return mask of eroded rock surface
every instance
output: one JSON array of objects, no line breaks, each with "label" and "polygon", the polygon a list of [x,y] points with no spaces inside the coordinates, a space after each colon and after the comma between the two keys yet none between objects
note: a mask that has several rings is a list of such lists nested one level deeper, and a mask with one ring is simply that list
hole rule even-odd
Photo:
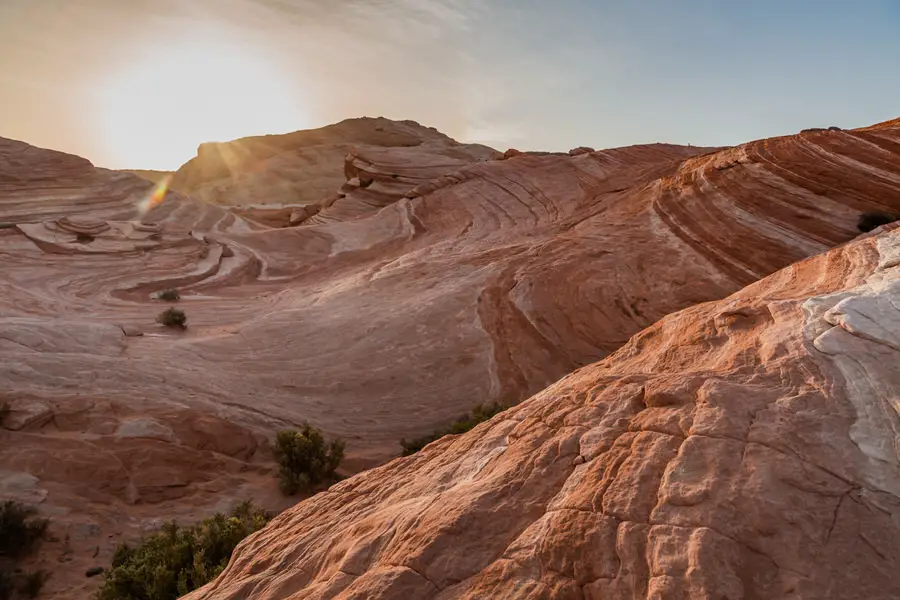
[{"label": "eroded rock surface", "polygon": [[[74,549],[57,549],[68,565],[48,583],[48,592],[67,598],[85,596],[97,580],[83,580],[83,569],[107,563],[118,540],[132,539],[164,516],[190,521],[249,497],[270,508],[281,507],[266,441],[277,430],[306,420],[347,442],[346,472],[382,464],[400,452],[399,440],[432,432],[483,401],[519,402],[579,367],[598,361],[662,317],[689,306],[726,296],[787,265],[854,238],[859,211],[900,211],[900,127],[889,124],[860,131],[824,132],[766,140],[723,151],[658,144],[569,154],[511,153],[505,160],[458,163],[446,172],[433,154],[423,153],[421,181],[412,176],[419,146],[402,148],[404,163],[388,164],[399,153],[359,151],[342,177],[359,182],[343,198],[285,230],[257,225],[219,207],[174,192],[140,223],[135,206],[154,186],[132,175],[95,169],[87,161],[14,142],[0,142],[0,235],[0,401],[15,405],[0,431],[0,466],[23,496],[43,499],[40,508],[59,528],[81,531]],[[158,291],[177,287],[189,323],[186,332],[168,330],[153,321],[170,304],[154,299]],[[520,507],[524,525],[544,505],[551,486]],[[863,330],[854,308],[827,317]],[[681,448],[663,438],[642,441],[666,455]],[[406,586],[426,585],[398,566],[391,575]],[[492,510],[489,497],[469,498],[460,492],[460,501]],[[739,313],[722,315],[722,328],[745,322]],[[568,475],[542,468],[548,484]]]},{"label": "eroded rock surface", "polygon": [[466,435],[445,437],[419,453],[354,477],[280,515],[269,527],[243,542],[220,579],[187,597],[191,600],[405,598],[589,599],[630,598],[890,599],[900,596],[896,567],[900,548],[900,405],[900,326],[900,229],[798,263],[727,298],[673,314],[639,334],[606,360],[579,370]]},{"label": "eroded rock surface", "polygon": [[[497,152],[488,147],[476,144],[461,144],[432,128],[424,127],[413,121],[394,121],[383,118],[361,118],[346,120],[326,127],[287,134],[250,137],[223,143],[201,144],[197,156],[179,169],[172,182],[172,187],[200,199],[223,206],[271,205],[311,205],[332,198],[348,177],[343,163],[348,154],[364,156],[370,153],[384,158],[384,166],[394,165],[407,172],[404,177],[427,178],[429,165],[439,176],[457,166],[489,158]],[[390,176],[400,174],[389,172],[382,182],[389,189],[403,184],[399,181],[390,181]],[[370,195],[377,201],[377,189]]]}]

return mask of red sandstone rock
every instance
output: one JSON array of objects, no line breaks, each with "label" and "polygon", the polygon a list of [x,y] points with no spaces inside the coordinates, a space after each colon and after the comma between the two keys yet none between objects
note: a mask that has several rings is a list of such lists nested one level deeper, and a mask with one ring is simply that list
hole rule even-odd
[{"label": "red sandstone rock", "polygon": [[465,435],[444,437],[419,453],[349,479],[281,514],[269,527],[243,542],[223,575],[187,600],[365,599],[420,598],[453,599],[766,598],[890,599],[900,597],[895,558],[900,554],[900,457],[897,450],[900,337],[900,231],[895,230],[798,263],[730,297],[673,314],[639,334],[606,360],[579,370]]},{"label": "red sandstone rock", "polygon": [[[352,177],[373,182],[329,203],[321,221],[276,231],[176,192],[138,224],[135,205],[153,186],[131,175],[91,168],[86,161],[12,142],[0,142],[0,165],[14,165],[0,180],[0,221],[16,224],[0,230],[0,385],[1,401],[44,403],[53,415],[16,430],[0,429],[0,488],[33,500],[62,529],[83,532],[72,560],[47,585],[60,598],[86,597],[97,580],[83,580],[84,561],[107,563],[118,539],[133,539],[163,516],[193,520],[248,497],[274,509],[280,501],[264,439],[304,419],[349,443],[345,468],[354,471],[382,463],[399,453],[399,439],[427,433],[483,401],[519,402],[574,370],[608,356],[636,333],[676,310],[726,296],[783,267],[853,238],[858,212],[900,209],[900,128],[886,127],[776,138],[725,150],[648,145],[578,155],[524,154],[514,160],[446,165],[426,151],[419,166],[415,149],[359,150],[351,159]],[[497,539],[480,551],[473,542],[459,550],[471,568],[482,568],[486,551],[504,552],[576,466],[596,465],[587,454],[533,446],[550,435],[539,427],[516,434],[533,442],[506,456],[512,490],[521,483],[515,473],[531,473],[542,483],[494,506],[507,486],[473,497],[463,483],[479,466],[450,454],[441,472],[463,512],[429,509],[427,497],[394,507],[399,516],[420,510],[432,522],[419,533],[412,529],[388,570],[356,579],[379,549],[378,533],[347,532],[345,543],[363,549],[344,569],[363,597],[380,585],[399,585],[413,597],[429,587],[399,561],[420,544],[446,516],[497,515],[483,535]],[[628,486],[661,478],[675,443],[652,433],[677,432],[680,416],[648,421],[651,411],[642,414],[631,445],[658,458],[612,488],[624,506],[611,515],[648,514],[653,499],[629,497]],[[768,314],[723,311],[714,329],[673,337],[669,354],[712,352],[730,327],[739,331]],[[638,520],[615,533],[624,557],[663,552],[674,537],[649,538],[648,523]],[[189,328],[183,333],[160,332],[153,320],[164,307],[153,295],[169,287],[179,288]],[[695,388],[688,376],[679,386],[649,396],[654,408],[663,409]],[[402,468],[398,476],[411,490],[442,489]],[[740,359],[713,372],[726,383],[743,379]],[[590,437],[598,448],[630,440],[601,430]],[[794,356],[775,342],[766,342],[766,361]],[[560,550],[553,572],[570,573],[577,565]],[[411,568],[443,569],[424,549]],[[608,567],[582,567],[599,587]],[[638,563],[621,578],[651,581]],[[563,521],[575,531],[608,525]],[[742,430],[736,416],[722,413],[723,425]],[[637,357],[637,371],[652,373],[656,366]],[[394,172],[402,184],[379,196]],[[426,578],[446,586],[454,576],[429,574]],[[356,534],[375,536],[371,547],[353,541]],[[652,585],[663,585],[666,572],[659,566]],[[386,466],[389,473],[421,457]],[[296,573],[284,585],[302,588]],[[343,151],[336,166],[345,182]],[[741,356],[758,348],[751,340]],[[624,461],[631,446],[618,448]]]},{"label": "red sandstone rock", "polygon": [[[347,119],[326,127],[287,134],[244,138],[232,142],[200,145],[197,156],[179,169],[172,182],[172,187],[205,201],[228,206],[251,205],[303,205],[318,204],[356,174],[348,174],[342,162],[348,153],[361,160],[361,165],[375,166],[370,179],[378,179],[386,189],[379,191],[390,194],[391,188],[404,187],[397,197],[414,185],[391,178],[412,167],[406,175],[419,180],[440,175],[449,168],[489,158],[495,151],[479,144],[461,144],[435,130],[411,121],[393,121],[382,118]],[[382,163],[377,166],[371,163],[372,158]]]},{"label": "red sandstone rock", "polygon": [[580,146],[572,149],[567,153],[571,156],[576,156],[584,154],[589,154],[595,152],[594,148],[584,146]]}]

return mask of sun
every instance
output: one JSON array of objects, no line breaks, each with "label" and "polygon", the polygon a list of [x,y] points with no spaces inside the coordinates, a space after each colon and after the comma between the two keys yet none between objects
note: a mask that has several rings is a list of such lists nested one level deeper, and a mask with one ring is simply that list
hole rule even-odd
[{"label": "sun", "polygon": [[148,54],[112,77],[102,89],[101,128],[108,150],[119,165],[130,168],[172,170],[193,156],[199,144],[212,141],[225,141],[245,136],[294,131],[308,127],[308,120],[293,88],[265,55],[212,36],[197,36],[179,43],[166,40],[157,51]]}]

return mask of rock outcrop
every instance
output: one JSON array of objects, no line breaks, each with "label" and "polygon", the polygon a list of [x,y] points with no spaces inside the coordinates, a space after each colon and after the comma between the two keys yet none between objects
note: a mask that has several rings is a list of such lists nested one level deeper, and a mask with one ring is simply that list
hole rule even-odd
[{"label": "rock outcrop", "polygon": [[[369,155],[382,161],[382,168],[396,167],[404,171],[403,178],[423,179],[436,171],[439,176],[461,165],[489,158],[496,152],[481,144],[461,144],[432,128],[424,127],[413,121],[394,121],[383,118],[361,118],[347,120],[326,127],[287,134],[245,138],[223,143],[201,144],[197,156],[179,169],[172,182],[172,188],[208,202],[224,206],[271,205],[303,206],[335,199],[335,193],[347,179],[343,161],[350,154],[364,162]],[[397,171],[387,171],[378,179],[389,188],[402,185]],[[371,194],[377,196],[377,187]]]},{"label": "rock outcrop", "polygon": [[363,599],[453,599],[764,598],[892,599],[900,596],[896,567],[900,548],[900,409],[900,379],[900,230],[894,230],[798,263],[727,298],[673,314],[639,334],[606,360],[582,369],[465,435],[445,437],[419,453],[350,479],[280,515],[269,527],[242,543],[219,580],[188,596],[188,600]]},{"label": "rock outcrop", "polygon": [[[41,511],[72,533],[68,556],[79,581],[66,580],[64,568],[47,586],[64,598],[84,596],[90,585],[81,575],[86,568],[107,564],[117,540],[133,538],[163,516],[193,519],[246,497],[276,508],[279,499],[266,438],[303,420],[347,441],[347,473],[381,464],[399,453],[399,439],[428,433],[482,402],[519,402],[579,367],[594,363],[667,314],[728,295],[788,265],[855,238],[858,212],[900,212],[900,128],[888,125],[864,130],[803,134],[719,150],[657,144],[574,154],[519,153],[504,160],[445,162],[421,143],[389,150],[368,149],[338,160],[342,181],[354,180],[342,201],[296,217],[301,226],[272,230],[217,206],[174,192],[140,223],[135,206],[154,186],[132,175],[93,168],[87,161],[5,140],[0,145],[0,253],[0,400],[13,406],[0,431],[0,488],[41,502]],[[165,330],[153,321],[167,305],[153,298],[158,291],[178,287],[189,326],[183,334]],[[537,495],[522,518],[545,501]],[[462,495],[460,502],[489,502]]]}]

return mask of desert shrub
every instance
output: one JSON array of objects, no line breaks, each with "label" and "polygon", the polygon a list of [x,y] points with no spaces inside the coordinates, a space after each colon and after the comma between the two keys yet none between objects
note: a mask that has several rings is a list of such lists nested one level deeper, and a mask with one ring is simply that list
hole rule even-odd
[{"label": "desert shrub", "polygon": [[157,322],[171,328],[186,328],[187,317],[183,310],[173,308],[169,308],[158,315]]},{"label": "desert shrub", "polygon": [[160,300],[172,302],[180,300],[180,292],[176,289],[170,288],[162,291],[158,293],[157,298]]},{"label": "desert shrub", "polygon": [[409,441],[402,439],[400,443],[403,448],[403,455],[408,456],[417,452],[430,443],[446,435],[464,433],[472,429],[477,425],[488,420],[509,407],[498,403],[488,405],[478,405],[468,414],[455,421],[449,426],[435,431],[430,434]]},{"label": "desert shrub", "polygon": [[343,458],[345,446],[343,441],[336,438],[327,443],[321,431],[304,422],[300,430],[282,430],[277,433],[274,449],[275,456],[280,466],[279,481],[282,492],[287,495],[293,495],[301,491],[307,491],[326,480],[334,477],[335,471]]},{"label": "desert shrub", "polygon": [[19,588],[22,594],[28,598],[35,598],[39,595],[41,590],[51,574],[45,570],[38,570],[25,574]]},{"label": "desert shrub", "polygon": [[47,520],[35,518],[35,509],[13,501],[0,502],[0,600],[7,600],[15,597],[16,592],[31,598],[36,597],[50,573],[43,571],[23,573],[18,566],[19,561],[34,550],[46,532]]},{"label": "desert shrub", "polygon": [[43,519],[34,519],[35,509],[13,501],[8,500],[0,503],[0,558],[18,559],[30,553],[44,535],[47,525],[47,521]]},{"label": "desert shrub", "polygon": [[13,579],[12,572],[5,567],[0,567],[0,600],[10,600],[15,590],[15,583]]},{"label": "desert shrub", "polygon": [[265,526],[271,517],[247,501],[238,506],[230,516],[217,514],[193,526],[183,527],[173,521],[165,525],[162,530],[146,538],[137,546],[120,545],[114,553],[111,569],[107,571],[103,585],[95,596],[96,600],[173,600],[211,581],[225,568],[235,548],[244,538]]},{"label": "desert shrub", "polygon": [[873,230],[878,227],[892,222],[898,220],[898,216],[884,213],[874,213],[861,213],[858,219],[857,228],[862,232],[868,232]]}]

